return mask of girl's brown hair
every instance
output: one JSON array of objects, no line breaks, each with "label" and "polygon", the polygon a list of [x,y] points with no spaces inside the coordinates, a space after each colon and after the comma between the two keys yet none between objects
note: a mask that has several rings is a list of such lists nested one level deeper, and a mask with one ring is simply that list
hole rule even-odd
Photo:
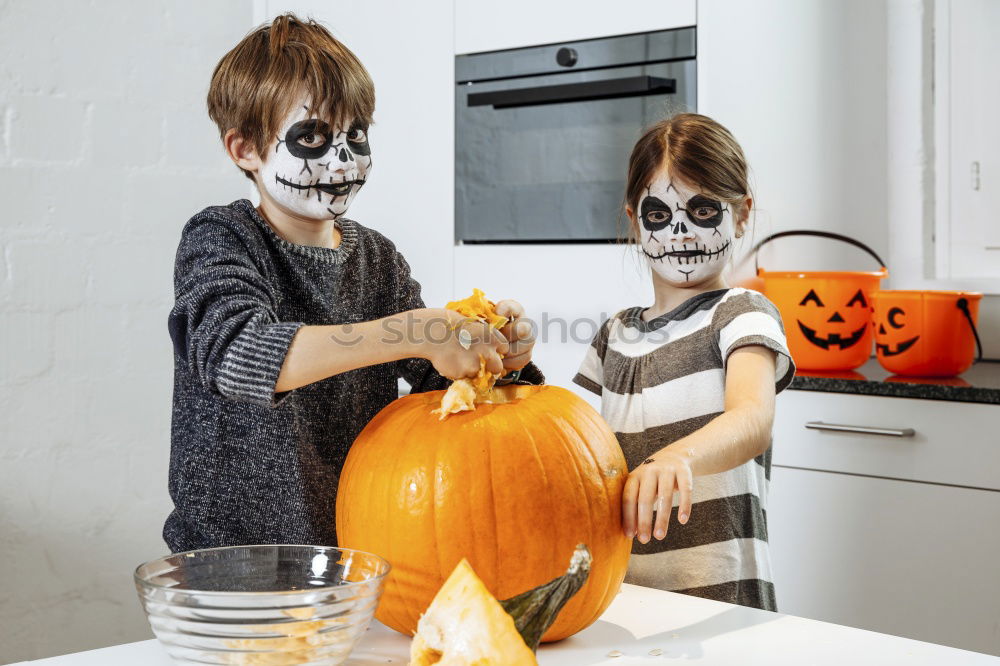
[{"label": "girl's brown hair", "polygon": [[[258,155],[263,156],[271,140],[280,129],[280,123],[304,93],[310,100],[310,116],[325,120],[333,127],[340,127],[349,122],[371,123],[375,104],[374,86],[369,74],[356,56],[324,27],[310,18],[304,21],[292,13],[286,13],[253,30],[220,60],[213,73],[207,99],[209,117],[217,124],[222,138],[230,128],[252,144]],[[252,174],[244,170],[245,175],[252,180]]]},{"label": "girl's brown hair", "polygon": [[[633,211],[637,210],[642,193],[657,171],[664,167],[673,175],[700,189],[705,194],[730,204],[737,213],[734,217],[739,217],[747,197],[752,197],[747,163],[741,147],[731,133],[723,126],[707,116],[691,113],[682,113],[663,120],[649,128],[637,142],[630,156],[624,201],[625,207]],[[636,226],[633,222],[630,226],[631,235],[635,234]]]}]

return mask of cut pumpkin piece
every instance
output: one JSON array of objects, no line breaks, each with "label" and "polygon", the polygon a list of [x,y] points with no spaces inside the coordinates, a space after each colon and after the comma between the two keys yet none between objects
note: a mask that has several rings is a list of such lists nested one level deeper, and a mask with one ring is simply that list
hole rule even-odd
[{"label": "cut pumpkin piece", "polygon": [[516,666],[537,664],[534,653],[541,637],[566,603],[582,586],[589,575],[591,556],[585,545],[579,545],[575,550],[567,573],[543,585],[501,603],[493,597],[465,558],[457,565],[419,621],[410,652],[411,666]]},{"label": "cut pumpkin piece", "polygon": [[441,588],[430,606],[418,622],[417,632],[411,645],[410,666],[468,666],[533,665],[538,662],[518,632],[513,619],[489,592],[467,561],[463,558]]},{"label": "cut pumpkin piece", "polygon": [[[485,359],[480,356],[480,369],[474,378],[456,380],[450,385],[443,398],[440,407],[434,411],[442,420],[451,414],[475,409],[476,404],[490,402],[490,393],[499,375],[487,372]],[[495,303],[487,299],[483,290],[474,288],[472,295],[464,299],[450,302],[446,305],[446,309],[458,312],[471,319],[487,322],[493,328],[500,329],[508,322],[507,318],[497,314]]]}]

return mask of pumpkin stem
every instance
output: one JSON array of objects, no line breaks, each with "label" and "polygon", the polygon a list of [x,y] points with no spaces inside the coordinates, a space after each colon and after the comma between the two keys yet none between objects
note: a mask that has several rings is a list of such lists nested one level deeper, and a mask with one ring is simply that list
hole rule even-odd
[{"label": "pumpkin stem", "polygon": [[540,586],[499,603],[513,620],[526,645],[535,652],[543,635],[554,622],[558,614],[571,597],[583,586],[589,575],[592,557],[585,544],[579,544],[574,551],[567,572],[553,580]]}]

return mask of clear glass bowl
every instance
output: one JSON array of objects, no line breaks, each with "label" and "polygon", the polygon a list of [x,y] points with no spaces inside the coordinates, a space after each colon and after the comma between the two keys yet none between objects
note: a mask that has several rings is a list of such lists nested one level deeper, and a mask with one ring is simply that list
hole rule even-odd
[{"label": "clear glass bowl", "polygon": [[139,566],[134,575],[137,592],[154,633],[177,664],[281,665],[330,665],[343,663],[371,621],[391,565],[384,558],[365,552],[338,548],[301,545],[251,545],[197,550],[170,555]]}]

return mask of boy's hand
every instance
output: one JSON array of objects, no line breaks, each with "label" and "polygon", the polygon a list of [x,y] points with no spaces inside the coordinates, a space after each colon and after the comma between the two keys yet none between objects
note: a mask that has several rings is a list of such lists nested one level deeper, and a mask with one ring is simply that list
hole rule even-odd
[{"label": "boy's hand", "polygon": [[[685,525],[691,512],[691,495],[693,487],[693,475],[689,461],[681,455],[667,450],[661,450],[635,468],[629,475],[624,488],[622,505],[624,532],[630,538],[637,536],[642,544],[649,542],[651,529],[656,539],[661,540],[666,536],[675,491],[679,492],[678,522]],[[655,508],[656,512],[655,526],[653,526],[653,514]]]},{"label": "boy's hand", "polygon": [[460,313],[442,308],[426,308],[409,312],[412,326],[411,330],[416,333],[417,355],[430,360],[437,371],[443,376],[453,380],[476,376],[480,369],[480,357],[485,358],[487,371],[496,374],[502,373],[505,367],[499,355],[508,353],[509,346],[502,334],[486,322],[472,321]]},{"label": "boy's hand", "polygon": [[500,301],[496,305],[496,313],[507,318],[508,322],[500,331],[509,343],[509,350],[503,360],[503,368],[505,373],[521,369],[530,362],[533,346],[535,342],[535,334],[534,327],[524,317],[524,308],[516,301],[508,299]]}]

